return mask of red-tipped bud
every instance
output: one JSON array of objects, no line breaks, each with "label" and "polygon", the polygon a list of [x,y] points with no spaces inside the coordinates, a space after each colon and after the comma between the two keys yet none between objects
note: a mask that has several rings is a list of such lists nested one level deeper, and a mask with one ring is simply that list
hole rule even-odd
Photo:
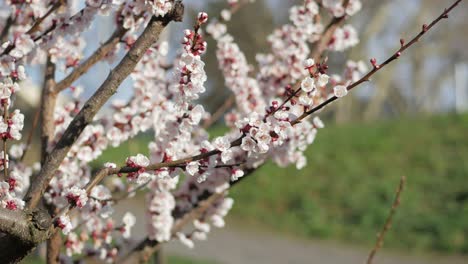
[{"label": "red-tipped bud", "polygon": [[428,28],[428,25],[427,24],[423,24],[422,29],[423,32],[427,32]]},{"label": "red-tipped bud", "polygon": [[198,20],[199,24],[203,24],[207,22],[208,18],[208,14],[204,12],[200,12],[198,15]]},{"label": "red-tipped bud", "polygon": [[406,41],[402,38],[401,37],[400,42],[401,46],[404,46],[405,42]]},{"label": "red-tipped bud", "polygon": [[371,57],[370,62],[373,66],[375,68],[379,68],[379,64],[378,66],[377,62],[375,58],[372,58]]}]

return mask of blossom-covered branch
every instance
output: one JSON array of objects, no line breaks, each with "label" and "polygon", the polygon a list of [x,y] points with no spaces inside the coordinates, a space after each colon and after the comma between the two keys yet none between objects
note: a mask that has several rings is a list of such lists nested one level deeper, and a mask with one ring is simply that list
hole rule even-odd
[{"label": "blossom-covered branch", "polygon": [[96,114],[107,101],[116,91],[125,78],[128,76],[149,47],[157,40],[163,28],[172,20],[180,21],[183,10],[181,5],[175,5],[175,9],[169,15],[162,17],[152,18],[145,30],[132,47],[132,48],[117,66],[111,72],[107,78],[100,87],[86,103],[78,114],[70,124],[53,150],[47,158],[41,170],[35,179],[34,183],[28,191],[25,198],[28,203],[28,208],[35,208],[53,176],[53,173],[59,166],[76,140],[84,129],[93,119]]}]

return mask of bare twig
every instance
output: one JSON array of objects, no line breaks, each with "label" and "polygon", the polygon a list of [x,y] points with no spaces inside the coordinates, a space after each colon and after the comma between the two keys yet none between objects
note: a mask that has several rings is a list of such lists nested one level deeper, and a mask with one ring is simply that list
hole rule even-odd
[{"label": "bare twig", "polygon": [[148,48],[158,39],[160,34],[167,24],[172,21],[179,21],[182,19],[183,5],[178,1],[171,13],[163,17],[152,18],[142,34],[137,40],[129,51],[116,67],[112,70],[107,78],[100,87],[86,103],[70,124],[44,163],[39,173],[35,178],[25,197],[26,204],[27,208],[36,208],[51,179],[72,146],[86,126],[91,122],[96,114],[107,101],[112,96],[123,81],[133,70],[136,65],[143,56]]},{"label": "bare twig", "polygon": [[[57,99],[57,95],[51,92],[55,85],[55,72],[56,66],[51,60],[50,54],[49,56],[48,54],[45,69],[41,100],[40,111],[41,126],[40,130],[41,146],[41,166],[44,163],[48,155],[48,147],[54,138],[55,130],[54,113]],[[52,232],[51,238],[47,240],[47,251],[46,258],[48,264],[57,264],[60,252],[60,246],[62,242],[61,234],[54,230]],[[47,206],[50,213],[54,213],[56,209],[52,204]]]},{"label": "bare twig", "polygon": [[403,192],[406,181],[406,177],[402,176],[398,187],[396,191],[396,195],[388,216],[382,229],[378,236],[376,243],[374,247],[371,251],[369,255],[367,260],[367,264],[371,264],[373,260],[374,257],[380,248],[382,247],[385,235],[391,227],[392,223],[393,216],[395,215],[397,209],[400,204],[400,199],[402,191]]},{"label": "bare twig", "polygon": [[[3,156],[4,162],[3,166],[4,172],[4,179],[7,180],[8,180],[8,172],[9,162],[7,159],[7,137],[3,138]],[[8,123],[8,105],[6,100],[4,103],[3,113],[3,117],[4,121],[2,122]]]}]

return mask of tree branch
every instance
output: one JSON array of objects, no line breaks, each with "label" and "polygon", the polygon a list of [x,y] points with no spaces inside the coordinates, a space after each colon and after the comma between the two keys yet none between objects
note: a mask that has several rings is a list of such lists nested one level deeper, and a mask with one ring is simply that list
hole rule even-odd
[{"label": "tree branch", "polygon": [[367,260],[367,264],[371,264],[373,260],[373,259],[377,252],[382,246],[385,235],[391,227],[392,223],[393,216],[395,215],[397,209],[400,204],[400,197],[402,192],[403,192],[406,181],[406,177],[402,176],[398,187],[396,191],[396,195],[388,216],[382,229],[378,236],[376,243],[374,247],[371,251],[369,255]]},{"label": "tree branch", "polygon": [[55,64],[51,60],[50,56],[48,56],[47,59],[43,85],[42,89],[41,104],[39,112],[40,112],[41,126],[40,132],[41,144],[41,165],[45,162],[48,152],[47,150],[50,143],[53,139],[55,131],[54,118],[54,113],[56,104],[57,96],[56,94],[52,93],[55,83]]},{"label": "tree branch", "polygon": [[48,11],[48,12],[41,17],[37,19],[34,23],[34,25],[25,33],[30,35],[34,33],[38,30],[39,30],[40,24],[49,16],[63,5],[65,0],[58,0]]},{"label": "tree branch", "polygon": [[72,121],[55,147],[46,160],[38,175],[35,178],[25,197],[26,204],[27,208],[36,208],[51,179],[72,146],[86,126],[91,122],[98,111],[116,91],[125,78],[131,73],[136,65],[150,46],[158,40],[160,34],[167,24],[172,21],[181,21],[183,12],[183,6],[181,2],[176,2],[171,13],[162,18],[152,18],[142,34],[137,40],[129,51],[117,66],[112,70],[107,78],[100,87],[86,103],[78,114]]},{"label": "tree branch", "polygon": [[13,14],[10,14],[10,15],[5,22],[5,24],[0,34],[0,39],[1,43],[3,43],[7,41],[8,34],[11,27],[15,22],[16,18],[17,17]]},{"label": "tree branch", "polygon": [[39,243],[47,239],[50,233],[47,228],[51,225],[51,217],[43,210],[37,210],[32,212],[14,211],[3,208],[0,207],[0,231],[4,232],[0,246],[0,263],[14,263],[18,262],[23,258]]},{"label": "tree branch", "polygon": [[53,93],[59,93],[67,88],[71,85],[84,74],[94,65],[98,62],[102,60],[108,53],[112,51],[112,50],[125,34],[128,31],[120,27],[119,26],[114,32],[108,40],[94,52],[91,56],[78,66],[74,68],[74,70],[67,76],[59,82],[58,82],[54,88]]},{"label": "tree branch", "polygon": [[[325,31],[319,40],[314,46],[311,52],[311,56],[310,57],[314,59],[316,62],[320,60],[323,53],[326,49],[328,44],[337,28],[343,24],[347,16],[346,14],[341,17],[334,17],[325,28]],[[348,4],[350,0],[344,0],[343,5],[345,8]]]}]

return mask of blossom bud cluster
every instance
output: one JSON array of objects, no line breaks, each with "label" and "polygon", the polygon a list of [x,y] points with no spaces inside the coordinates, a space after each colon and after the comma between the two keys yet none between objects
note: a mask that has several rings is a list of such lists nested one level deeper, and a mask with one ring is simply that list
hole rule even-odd
[{"label": "blossom bud cluster", "polygon": [[256,79],[249,76],[250,68],[245,56],[230,34],[225,34],[225,26],[219,22],[213,22],[207,30],[214,37],[217,42],[217,48],[216,55],[218,60],[219,66],[223,73],[225,80],[226,87],[230,89],[236,97],[236,102],[239,107],[238,113],[235,112],[231,114],[231,123],[234,119],[238,119],[248,113],[255,112],[261,112],[266,108],[266,103],[262,97],[262,93]]},{"label": "blossom bud cluster", "polygon": [[199,14],[198,23],[194,30],[185,30],[182,44],[183,46],[183,52],[177,64],[177,72],[179,73],[178,84],[174,84],[173,90],[178,91],[183,101],[198,99],[199,95],[205,91],[204,84],[207,78],[204,68],[205,64],[201,59],[200,55],[206,51],[206,43],[203,38],[203,36],[199,33],[201,24],[205,23],[207,20],[206,14]]}]

